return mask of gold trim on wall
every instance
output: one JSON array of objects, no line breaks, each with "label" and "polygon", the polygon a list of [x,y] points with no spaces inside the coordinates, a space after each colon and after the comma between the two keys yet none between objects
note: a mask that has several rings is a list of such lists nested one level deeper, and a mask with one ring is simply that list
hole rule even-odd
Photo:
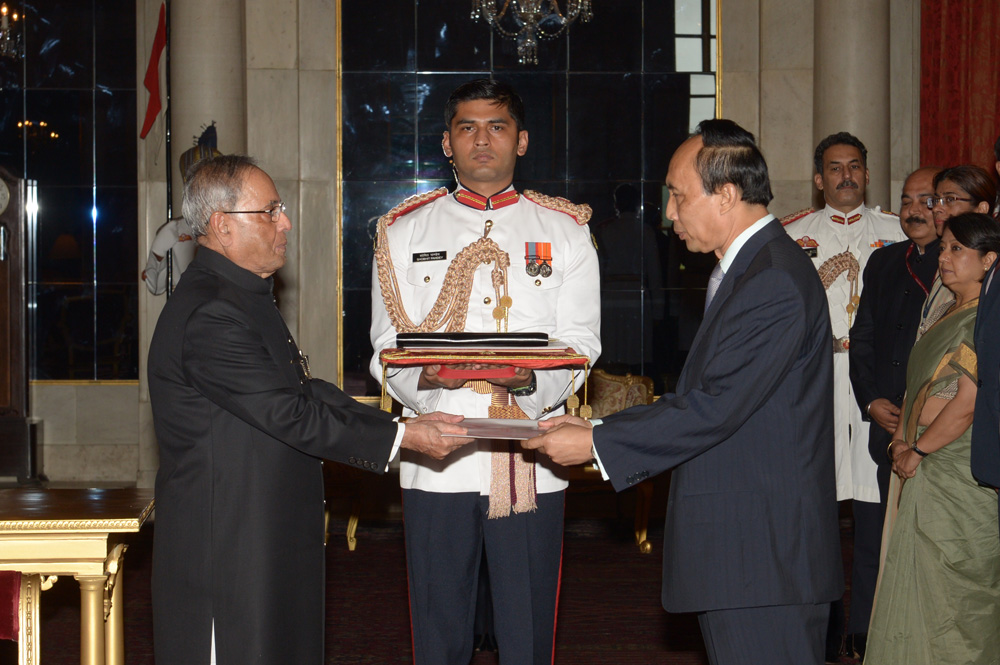
[{"label": "gold trim on wall", "polygon": [[721,18],[722,10],[722,0],[716,0],[716,44],[717,60],[715,76],[716,99],[715,112],[717,119],[723,117],[722,94],[723,47],[722,38],[722,22]]},{"label": "gold trim on wall", "polygon": [[341,0],[335,0],[335,69],[336,73],[335,84],[336,134],[336,188],[335,197],[336,223],[336,241],[335,256],[337,269],[336,288],[336,302],[340,313],[337,320],[337,366],[335,383],[343,389],[344,383],[344,367],[343,314],[344,310],[343,297],[343,173],[343,156],[342,139],[343,135],[342,104],[342,38],[341,23],[342,13]]}]

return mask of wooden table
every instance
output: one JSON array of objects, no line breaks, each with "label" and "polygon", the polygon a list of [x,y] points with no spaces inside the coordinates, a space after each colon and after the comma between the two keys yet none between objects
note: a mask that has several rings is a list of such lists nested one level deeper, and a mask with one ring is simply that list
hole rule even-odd
[{"label": "wooden table", "polygon": [[22,577],[19,616],[19,665],[37,665],[39,661],[39,630],[38,623],[40,591],[48,588],[61,576],[73,575],[81,587],[81,665],[124,665],[121,558],[126,548],[126,534],[138,532],[154,506],[152,489],[0,489],[0,570],[21,571]]}]

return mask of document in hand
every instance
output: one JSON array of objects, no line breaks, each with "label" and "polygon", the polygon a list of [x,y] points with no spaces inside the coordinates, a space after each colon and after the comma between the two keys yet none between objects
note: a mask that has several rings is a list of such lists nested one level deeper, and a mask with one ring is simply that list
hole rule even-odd
[{"label": "document in hand", "polygon": [[525,440],[541,435],[537,420],[519,420],[480,418],[468,418],[457,424],[467,429],[467,434],[445,434],[441,436],[456,436],[476,438],[517,440]]}]

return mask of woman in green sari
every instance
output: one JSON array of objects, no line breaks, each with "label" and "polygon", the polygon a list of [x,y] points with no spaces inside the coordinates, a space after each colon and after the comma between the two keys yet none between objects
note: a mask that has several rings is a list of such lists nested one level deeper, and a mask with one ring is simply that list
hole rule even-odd
[{"label": "woman in green sari", "polygon": [[973,338],[978,299],[984,275],[1000,253],[1000,225],[986,214],[965,213],[947,220],[943,233],[939,267],[942,282],[957,298],[953,306],[913,347],[907,369],[907,385],[902,416],[889,449],[895,474],[890,484],[889,505],[883,537],[883,559],[870,628],[865,665],[1000,665],[1000,539],[996,527],[996,496],[993,490],[977,485],[970,472],[970,433],[977,386],[977,366]]}]

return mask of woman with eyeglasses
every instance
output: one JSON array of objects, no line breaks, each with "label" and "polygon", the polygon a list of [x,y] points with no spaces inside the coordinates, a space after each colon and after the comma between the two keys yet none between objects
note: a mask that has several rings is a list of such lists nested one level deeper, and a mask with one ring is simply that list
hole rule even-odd
[{"label": "woman with eyeglasses", "polygon": [[[997,189],[991,174],[977,165],[959,165],[942,170],[934,178],[935,196],[927,199],[926,204],[932,212],[937,233],[941,237],[944,223],[954,215],[969,212],[991,214],[997,201]],[[938,273],[923,308],[921,319],[917,334],[918,341],[930,326],[934,324],[954,302],[954,296],[943,284]]]},{"label": "woman with eyeglasses", "polygon": [[977,389],[977,362],[973,339],[981,282],[1000,252],[1000,226],[986,213],[962,213],[945,222],[938,267],[944,285],[955,297],[951,307],[913,347],[908,363],[903,412],[887,454],[894,461],[883,540],[883,559],[868,638],[864,665],[996,665],[1000,651],[1000,538],[996,526],[996,494],[976,482],[970,471],[971,427]]}]

